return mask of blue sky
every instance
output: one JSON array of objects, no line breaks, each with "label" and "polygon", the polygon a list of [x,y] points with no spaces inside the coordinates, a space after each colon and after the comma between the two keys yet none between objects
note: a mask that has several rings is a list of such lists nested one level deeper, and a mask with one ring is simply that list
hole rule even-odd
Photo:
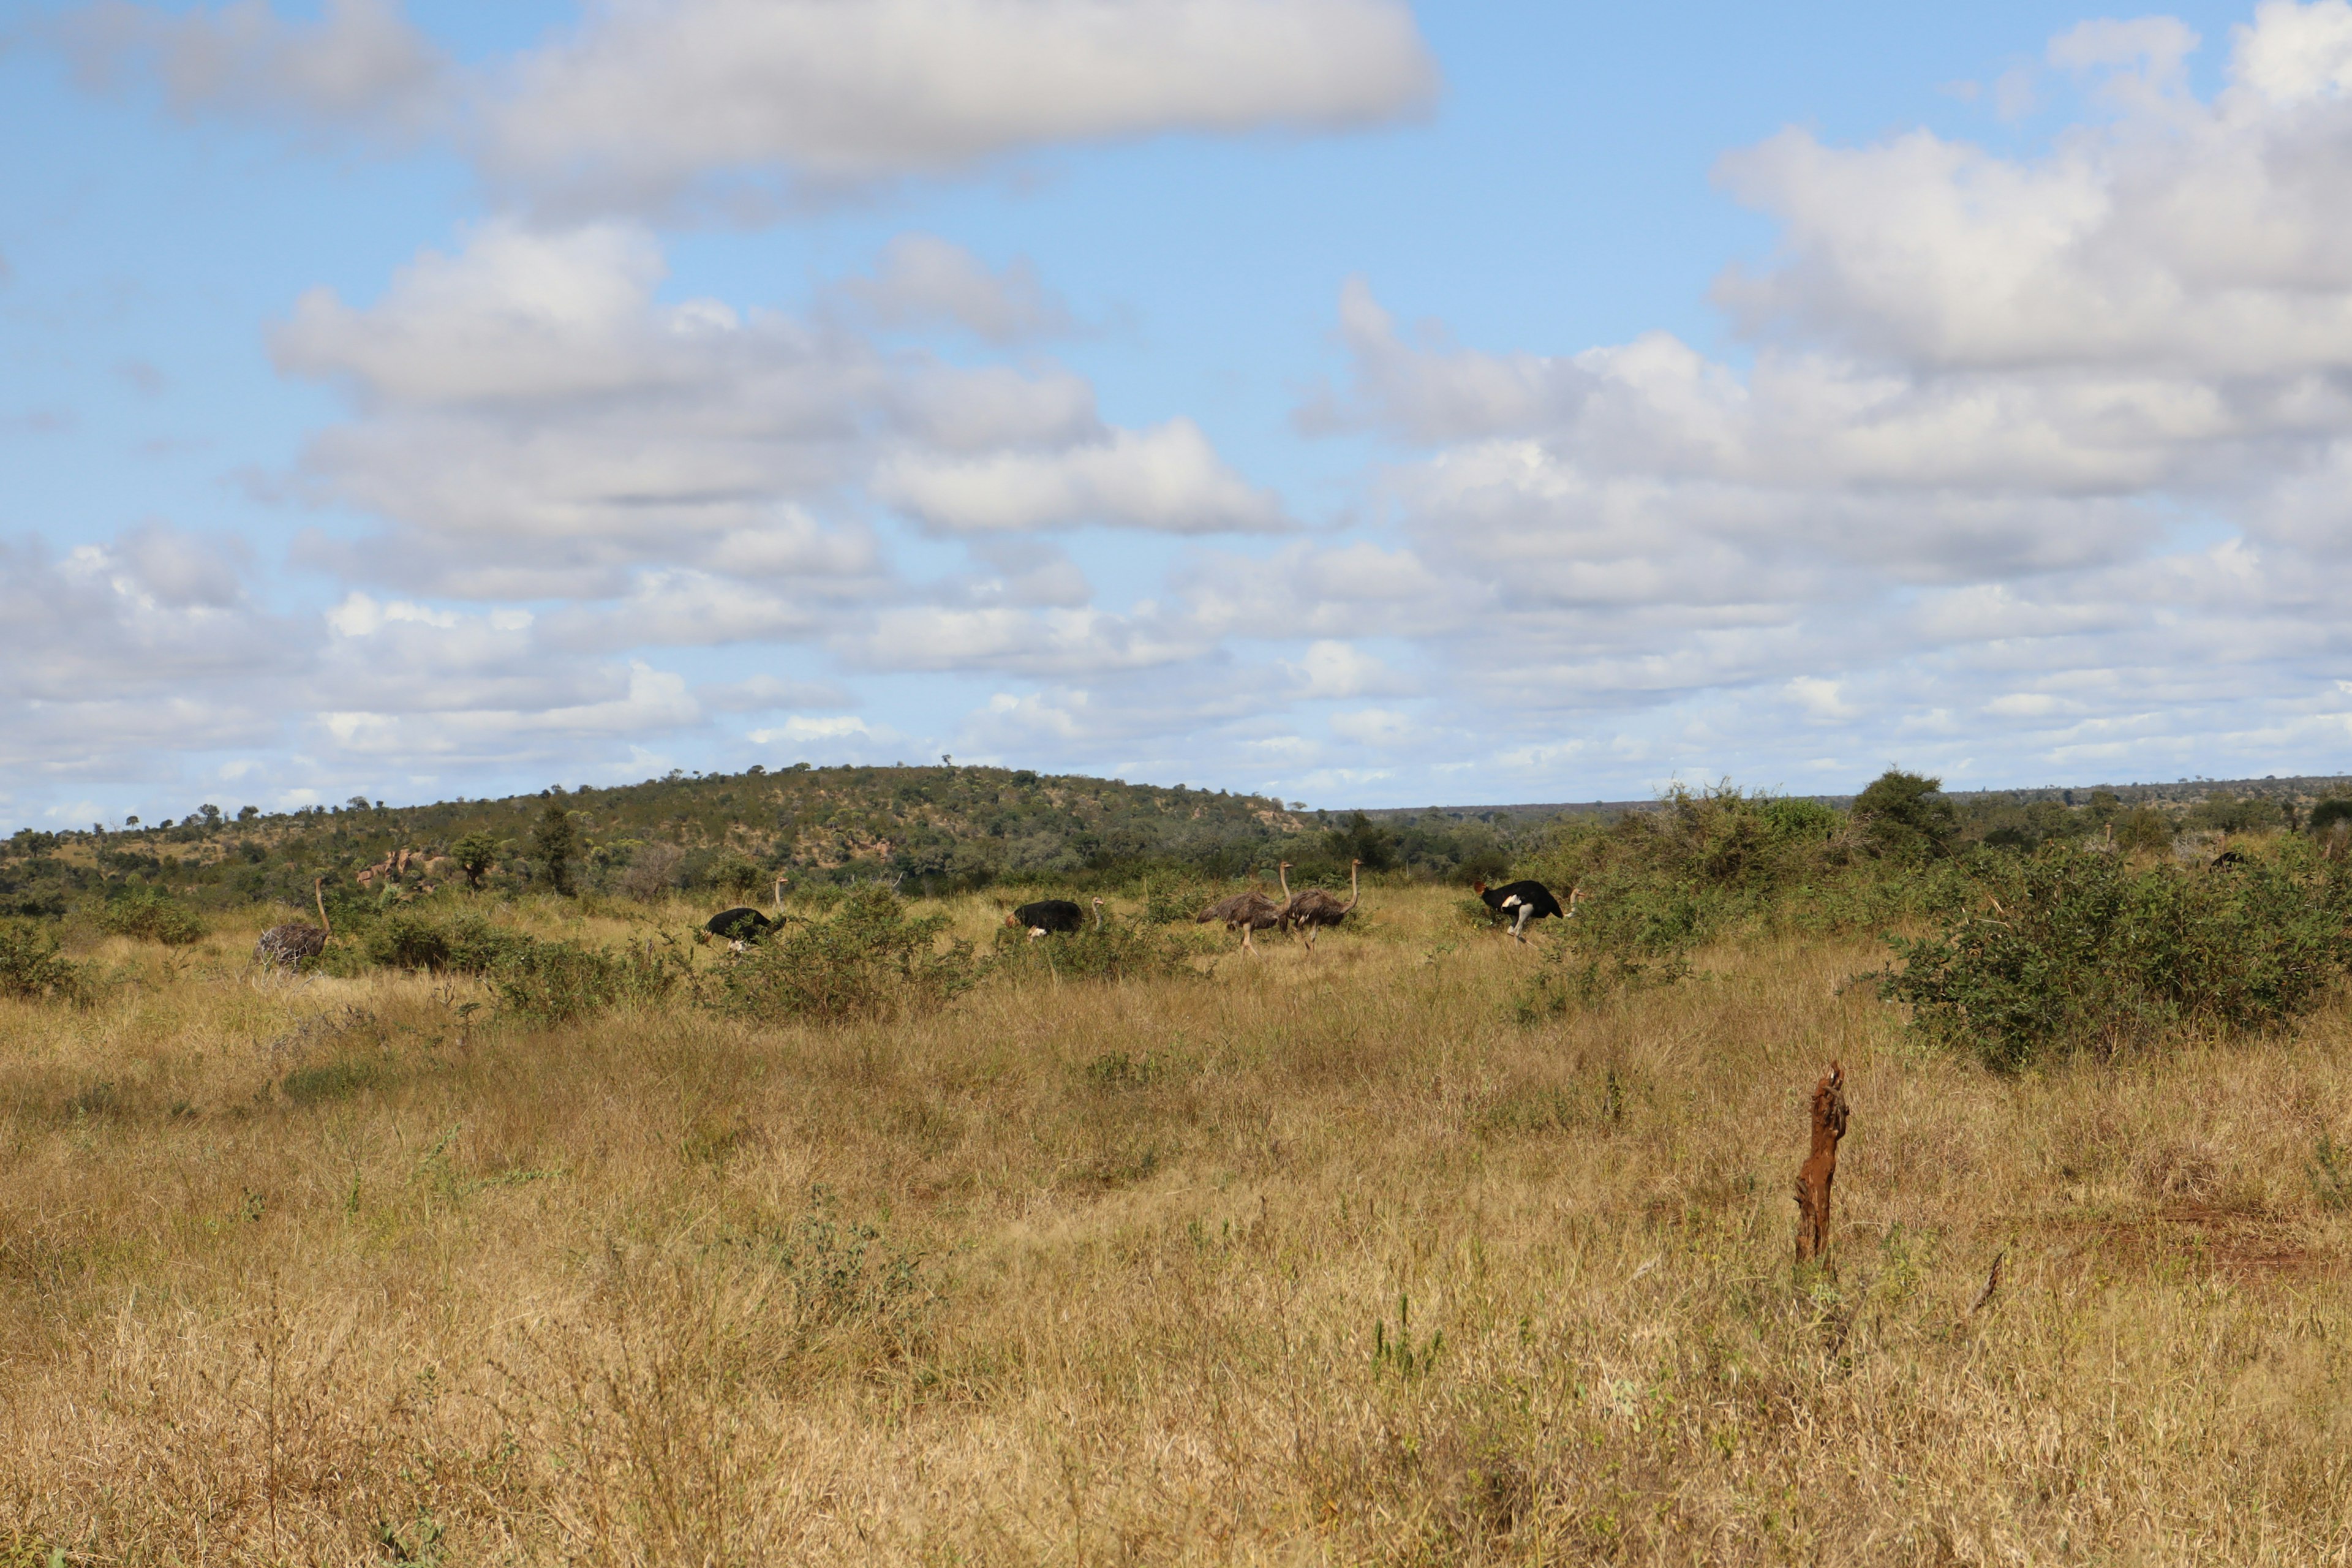
[{"label": "blue sky", "polygon": [[1674,777],[1844,791],[1895,761],[1969,786],[2340,770],[2352,729],[2342,616],[2352,437],[2352,13],[2340,0],[2114,18],[2067,7],[1406,5],[1389,0],[644,0],[603,5],[17,5],[0,16],[0,822],[16,827],[321,800],[429,798],[793,761],[962,759],[1263,791],[1327,805],[1638,796]]}]

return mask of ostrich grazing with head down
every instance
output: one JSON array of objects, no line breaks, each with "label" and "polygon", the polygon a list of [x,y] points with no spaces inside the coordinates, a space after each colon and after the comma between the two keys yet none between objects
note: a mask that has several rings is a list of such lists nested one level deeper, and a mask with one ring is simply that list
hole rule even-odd
[{"label": "ostrich grazing with head down", "polygon": [[323,878],[314,879],[314,898],[321,921],[317,928],[298,921],[282,923],[266,930],[257,940],[254,953],[254,962],[292,971],[304,960],[319,957],[331,936],[331,925],[323,905]]},{"label": "ostrich grazing with head down", "polygon": [[1238,930],[1242,935],[1242,947],[1244,952],[1255,953],[1252,938],[1255,931],[1273,929],[1282,924],[1281,907],[1260,891],[1250,889],[1214,902],[1195,915],[1196,923],[1223,922],[1229,931]]},{"label": "ostrich grazing with head down", "polygon": [[[1008,913],[1004,923],[1011,928],[1026,929],[1032,940],[1055,933],[1072,933],[1081,929],[1085,912],[1076,902],[1066,900],[1045,900],[1019,906]],[[1092,900],[1096,930],[1101,930],[1103,899],[1097,897]]]},{"label": "ostrich grazing with head down", "polygon": [[1491,889],[1483,881],[1474,882],[1474,891],[1498,915],[1517,915],[1511,931],[1517,941],[1525,943],[1524,930],[1531,919],[1569,917],[1580,896],[1580,887],[1572,888],[1568,908],[1564,910],[1557,898],[1541,882],[1525,879]]},{"label": "ostrich grazing with head down", "polygon": [[772,917],[749,905],[740,905],[722,910],[706,922],[697,941],[704,941],[716,937],[728,942],[734,952],[741,952],[747,944],[784,923],[786,917],[782,914],[782,893],[788,881],[788,876],[778,874],[772,889],[772,902],[776,913]]},{"label": "ostrich grazing with head down", "polygon": [[1350,899],[1343,905],[1333,893],[1320,889],[1306,889],[1294,895],[1288,891],[1286,879],[1287,862],[1279,863],[1277,869],[1286,900],[1278,911],[1279,923],[1286,929],[1296,926],[1306,931],[1306,948],[1311,952],[1318,930],[1339,925],[1360,902],[1360,858],[1350,862]]}]

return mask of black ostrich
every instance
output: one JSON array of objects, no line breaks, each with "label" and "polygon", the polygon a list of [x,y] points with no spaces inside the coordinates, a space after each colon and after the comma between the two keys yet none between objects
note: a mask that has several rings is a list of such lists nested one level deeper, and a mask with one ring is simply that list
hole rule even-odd
[{"label": "black ostrich", "polygon": [[709,919],[702,928],[707,936],[728,942],[739,951],[746,944],[755,941],[781,923],[751,906],[737,906],[721,911]]},{"label": "black ostrich", "polygon": [[[1036,900],[1016,908],[1006,916],[1005,925],[1018,929],[1026,928],[1032,940],[1050,934],[1076,932],[1084,923],[1085,910],[1076,902],[1066,900]],[[1092,900],[1097,930],[1102,926],[1102,900],[1098,896]]]},{"label": "black ostrich", "polygon": [[[1525,879],[1490,889],[1483,881],[1474,883],[1474,889],[1497,916],[1517,915],[1511,931],[1516,940],[1525,942],[1524,931],[1530,920],[1544,918],[1566,918],[1568,912],[1550,890],[1538,881]],[[1572,888],[1570,901],[1570,909],[1580,896],[1580,889]]]},{"label": "black ostrich", "polygon": [[782,890],[790,879],[780,873],[775,879],[771,894],[776,913],[772,917],[751,906],[735,906],[719,912],[705,922],[698,942],[715,938],[728,942],[737,952],[785,922],[782,903]]}]

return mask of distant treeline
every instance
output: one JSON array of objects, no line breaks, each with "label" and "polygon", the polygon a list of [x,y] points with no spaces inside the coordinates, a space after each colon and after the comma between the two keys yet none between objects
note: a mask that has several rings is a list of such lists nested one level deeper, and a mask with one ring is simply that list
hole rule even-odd
[{"label": "distant treeline", "polygon": [[[1843,810],[1811,800],[1744,794],[1733,786],[1673,793],[1642,810],[1570,810],[1545,819],[1506,811],[1343,814],[1307,810],[1268,797],[988,767],[814,767],[800,764],[776,772],[664,777],[629,785],[394,808],[362,798],[278,815],[204,805],[183,818],[112,831],[21,832],[0,845],[0,914],[54,919],[78,904],[165,891],[199,908],[265,901],[308,902],[312,879],[325,878],[331,907],[372,903],[429,886],[656,895],[672,889],[734,898],[763,894],[779,873],[802,889],[883,883],[908,894],[942,895],[999,886],[1106,889],[1171,871],[1192,882],[1271,876],[1276,860],[1292,862],[1292,886],[1344,884],[1350,860],[1377,876],[1462,882],[1533,872],[1572,882],[1645,844],[1691,872],[1691,887],[1743,886],[1803,845],[1806,863],[1892,857],[1908,860],[2094,839],[2135,850],[2164,847],[2183,832],[2296,831],[2313,818],[2315,804],[2291,796],[2212,793],[2192,803],[2126,803],[2109,790],[2080,797],[1945,795],[1933,780],[1893,771]],[[402,848],[415,850],[406,865],[359,881]],[[1912,826],[1895,835],[1886,805],[1897,795]]]}]

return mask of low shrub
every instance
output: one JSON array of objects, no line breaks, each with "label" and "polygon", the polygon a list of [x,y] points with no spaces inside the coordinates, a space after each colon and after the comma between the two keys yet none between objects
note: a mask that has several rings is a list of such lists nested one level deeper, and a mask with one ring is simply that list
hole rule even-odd
[{"label": "low shrub", "polygon": [[1196,878],[1164,874],[1147,876],[1140,880],[1134,890],[1143,906],[1140,918],[1147,925],[1164,926],[1191,923],[1199,910],[1218,897],[1213,883]]},{"label": "low shrub", "polygon": [[648,1004],[670,994],[686,973],[684,963],[676,957],[642,949],[604,950],[567,942],[539,940],[514,935],[487,973],[505,1008],[518,1016],[539,1023],[555,1023],[625,1003]]},{"label": "low shrub", "polygon": [[1523,1026],[1531,1026],[1620,994],[1670,986],[1688,976],[1692,970],[1685,952],[1676,949],[1642,954],[1622,950],[1599,954],[1581,952],[1566,941],[1546,942],[1550,951],[1513,999],[1511,1016]]},{"label": "low shrub", "polygon": [[1099,930],[1090,925],[1077,931],[1033,939],[1023,929],[999,928],[986,969],[988,974],[1013,980],[1117,980],[1194,973],[1193,958],[1222,946],[1193,926],[1138,926],[1108,921]]},{"label": "low shrub", "polygon": [[386,917],[367,933],[363,945],[367,957],[375,963],[400,969],[484,974],[522,950],[531,940],[520,933],[492,925],[484,915],[468,910],[440,920],[423,914],[402,910]]},{"label": "low shrub", "polygon": [[0,920],[0,994],[23,999],[81,1000],[85,994],[85,977],[79,966],[59,956],[58,939],[44,928],[20,920]]},{"label": "low shrub", "polygon": [[1991,1068],[2014,1071],[2049,1052],[2085,1048],[2107,1051],[2181,1030],[2214,1031],[2276,1025],[2309,1008],[2352,957],[2346,883],[2304,866],[2261,859],[2221,874],[2162,864],[2134,869],[2119,857],[2053,846],[2032,857],[1988,855],[1971,868],[1979,897],[1921,939],[1888,938],[1899,965],[1878,976],[1882,997],[1911,1006],[1914,1028],[1930,1040],[1971,1051]]},{"label": "low shrub", "polygon": [[925,1011],[943,1004],[976,983],[981,972],[970,942],[955,941],[940,952],[937,942],[950,921],[945,913],[912,918],[893,892],[867,887],[847,894],[829,919],[793,922],[715,970],[708,995],[719,1011],[762,1021],[795,1019],[826,1021]]},{"label": "low shrub", "polygon": [[204,938],[205,927],[190,910],[153,889],[140,888],[106,901],[98,915],[100,928],[110,934],[153,941],[168,945],[188,945]]}]

